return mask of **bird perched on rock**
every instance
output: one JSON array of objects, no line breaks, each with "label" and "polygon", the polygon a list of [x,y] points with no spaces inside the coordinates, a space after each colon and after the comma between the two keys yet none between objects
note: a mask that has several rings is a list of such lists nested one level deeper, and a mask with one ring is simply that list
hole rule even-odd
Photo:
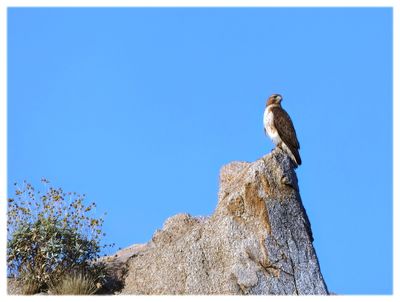
[{"label": "bird perched on rock", "polygon": [[291,119],[287,112],[281,107],[282,96],[278,94],[272,94],[269,98],[266,104],[263,121],[264,123],[264,129],[265,131],[274,143],[277,146],[284,150],[294,162],[297,166],[301,164],[301,160],[299,152],[300,145],[297,139],[296,133]]}]

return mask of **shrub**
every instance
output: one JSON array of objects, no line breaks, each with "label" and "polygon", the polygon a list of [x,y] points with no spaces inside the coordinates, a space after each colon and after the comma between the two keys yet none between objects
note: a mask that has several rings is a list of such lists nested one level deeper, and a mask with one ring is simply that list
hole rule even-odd
[{"label": "shrub", "polygon": [[7,260],[9,274],[13,275],[39,291],[47,288],[50,280],[58,280],[69,273],[80,270],[89,272],[94,270],[95,263],[100,254],[100,249],[110,245],[99,245],[104,235],[101,230],[103,223],[103,218],[95,218],[92,214],[96,207],[94,202],[88,205],[84,203],[85,196],[75,193],[64,193],[62,189],[50,187],[48,180],[42,179],[45,189],[44,193],[36,192],[31,184],[24,182],[22,189],[15,183],[15,197],[8,200],[8,221]]}]

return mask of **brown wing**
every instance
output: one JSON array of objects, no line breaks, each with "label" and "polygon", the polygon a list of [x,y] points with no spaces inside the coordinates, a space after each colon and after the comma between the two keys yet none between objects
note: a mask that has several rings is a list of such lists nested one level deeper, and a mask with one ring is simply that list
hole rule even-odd
[{"label": "brown wing", "polygon": [[274,118],[274,125],[278,132],[281,139],[289,148],[292,152],[296,159],[299,165],[301,164],[301,160],[298,151],[300,149],[300,145],[297,139],[296,132],[293,125],[292,121],[290,117],[285,110],[280,107],[273,107],[272,111]]}]

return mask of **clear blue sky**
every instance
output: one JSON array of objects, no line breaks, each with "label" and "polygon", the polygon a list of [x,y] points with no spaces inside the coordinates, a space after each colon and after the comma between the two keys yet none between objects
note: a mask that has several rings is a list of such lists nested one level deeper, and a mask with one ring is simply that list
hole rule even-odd
[{"label": "clear blue sky", "polygon": [[259,8],[179,9],[67,9],[21,8],[8,10],[8,171],[9,191],[13,182],[25,179],[38,186],[43,175],[67,191],[84,193],[99,204],[99,213],[108,211],[105,227],[108,240],[120,247],[148,241],[168,216],[183,212],[195,215],[210,215],[216,207],[219,171],[222,165],[234,160],[253,161],[269,152],[274,146],[264,134],[262,120],[266,97],[273,93],[282,93],[284,107],[292,117],[300,140],[303,165],[297,170],[302,198],[313,228],[316,249],[329,290],[341,294],[392,294],[392,10],[388,8],[263,9]]}]

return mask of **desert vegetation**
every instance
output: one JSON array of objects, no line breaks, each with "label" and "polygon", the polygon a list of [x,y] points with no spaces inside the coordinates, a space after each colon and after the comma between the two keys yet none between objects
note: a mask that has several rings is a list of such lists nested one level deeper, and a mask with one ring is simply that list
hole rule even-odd
[{"label": "desert vegetation", "polygon": [[101,250],[114,245],[101,243],[105,234],[102,230],[105,214],[101,217],[95,217],[96,202],[85,203],[86,196],[73,192],[64,192],[62,188],[54,188],[47,179],[41,179],[43,191],[36,190],[30,183],[24,181],[21,185],[14,182],[15,190],[12,197],[8,199],[7,214],[7,255],[8,275],[19,282],[21,294],[35,294],[41,292],[47,292],[53,294],[94,294],[101,288],[106,279],[106,271],[99,260]]}]

